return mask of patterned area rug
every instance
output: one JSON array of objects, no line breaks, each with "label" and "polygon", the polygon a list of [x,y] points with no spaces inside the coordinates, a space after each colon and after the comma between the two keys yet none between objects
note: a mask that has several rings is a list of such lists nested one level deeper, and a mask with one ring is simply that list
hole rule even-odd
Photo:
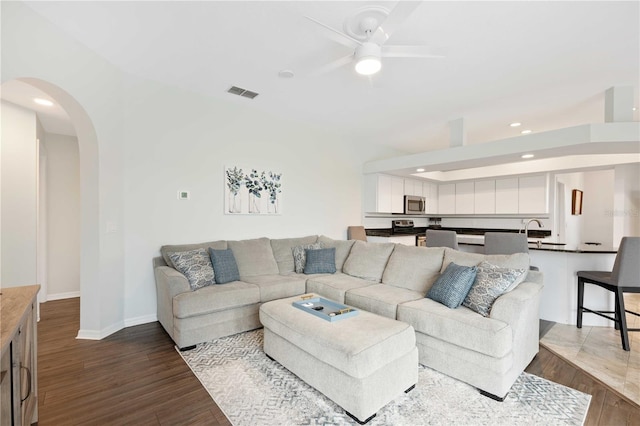
[{"label": "patterned area rug", "polygon": [[[200,344],[194,349],[180,354],[225,414],[234,425],[356,425],[337,405],[264,354],[262,347],[263,331],[255,330]],[[418,385],[408,394],[403,394],[379,411],[369,425],[579,425],[583,424],[589,405],[591,396],[530,374],[522,373],[502,403],[481,396],[475,388],[426,367],[420,366]]]}]

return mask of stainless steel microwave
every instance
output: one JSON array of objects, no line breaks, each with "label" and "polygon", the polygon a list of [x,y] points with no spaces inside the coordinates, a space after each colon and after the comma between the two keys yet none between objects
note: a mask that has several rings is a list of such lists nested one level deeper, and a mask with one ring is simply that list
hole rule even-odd
[{"label": "stainless steel microwave", "polygon": [[404,195],[404,214],[424,214],[426,210],[426,206],[425,197]]}]

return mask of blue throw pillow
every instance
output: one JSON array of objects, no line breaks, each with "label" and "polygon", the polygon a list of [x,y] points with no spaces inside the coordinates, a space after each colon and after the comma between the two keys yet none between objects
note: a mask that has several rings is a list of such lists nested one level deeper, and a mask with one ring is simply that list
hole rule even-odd
[{"label": "blue throw pillow", "polygon": [[461,266],[451,262],[436,281],[427,294],[426,297],[443,304],[449,308],[454,309],[460,306],[469,292],[473,284],[476,277],[477,270],[476,266],[471,267]]},{"label": "blue throw pillow", "polygon": [[306,257],[306,262],[304,268],[304,273],[307,274],[330,273],[332,274],[336,272],[335,259],[335,248],[327,248],[323,249],[305,249]]},{"label": "blue throw pillow", "polygon": [[235,258],[231,249],[221,250],[215,250],[209,247],[209,253],[213,267],[215,282],[218,284],[222,284],[240,280],[239,272]]}]

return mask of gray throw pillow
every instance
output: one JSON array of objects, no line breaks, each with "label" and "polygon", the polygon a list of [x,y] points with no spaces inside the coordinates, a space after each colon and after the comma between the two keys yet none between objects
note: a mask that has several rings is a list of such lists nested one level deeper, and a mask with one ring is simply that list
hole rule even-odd
[{"label": "gray throw pillow", "polygon": [[427,294],[426,297],[443,304],[452,309],[459,307],[463,302],[470,289],[474,282],[476,276],[477,266],[470,267],[458,265],[452,262],[447,267],[445,270],[435,282]]},{"label": "gray throw pillow", "polygon": [[234,281],[239,281],[240,277],[238,268],[232,249],[220,250],[215,250],[210,248],[209,253],[215,276],[215,282],[218,284],[223,284]]},{"label": "gray throw pillow", "polygon": [[485,317],[489,316],[492,306],[496,299],[504,293],[519,277],[525,273],[525,269],[517,269],[501,268],[488,262],[484,261],[478,265],[476,277],[472,287],[464,300],[463,305],[480,314]]},{"label": "gray throw pillow", "polygon": [[184,275],[188,280],[191,290],[196,290],[200,288],[214,284],[214,272],[211,261],[206,249],[201,248],[182,252],[169,252],[168,255],[175,268]]},{"label": "gray throw pillow", "polygon": [[327,248],[325,249],[309,249],[305,250],[306,254],[306,261],[304,269],[304,274],[309,274],[328,273],[332,274],[336,272],[335,258],[336,248]]},{"label": "gray throw pillow", "polygon": [[292,250],[294,261],[295,273],[303,273],[304,271],[306,260],[306,254],[305,250],[310,249],[319,249],[323,248],[322,243],[315,243],[309,244],[296,246],[292,248]]}]

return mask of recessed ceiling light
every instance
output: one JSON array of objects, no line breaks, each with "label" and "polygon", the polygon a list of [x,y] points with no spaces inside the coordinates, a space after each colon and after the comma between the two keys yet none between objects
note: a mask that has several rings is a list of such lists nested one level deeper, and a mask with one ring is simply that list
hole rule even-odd
[{"label": "recessed ceiling light", "polygon": [[521,123],[519,122],[514,122],[510,124],[510,127],[517,127],[521,126]]},{"label": "recessed ceiling light", "polygon": [[521,157],[521,158],[526,159],[533,158],[534,156],[534,154],[523,154]]},{"label": "recessed ceiling light", "polygon": [[287,79],[295,77],[294,76],[294,72],[288,69],[284,69],[280,71],[279,70],[278,76],[281,78]]},{"label": "recessed ceiling light", "polygon": [[423,168],[419,168],[415,170],[418,172],[423,172],[426,170]]},{"label": "recessed ceiling light", "polygon": [[40,98],[34,98],[34,102],[40,105],[47,106],[53,106],[53,102],[52,101]]},{"label": "recessed ceiling light", "polygon": [[523,134],[528,134],[532,133],[532,130],[528,129],[524,130],[520,133]]}]

